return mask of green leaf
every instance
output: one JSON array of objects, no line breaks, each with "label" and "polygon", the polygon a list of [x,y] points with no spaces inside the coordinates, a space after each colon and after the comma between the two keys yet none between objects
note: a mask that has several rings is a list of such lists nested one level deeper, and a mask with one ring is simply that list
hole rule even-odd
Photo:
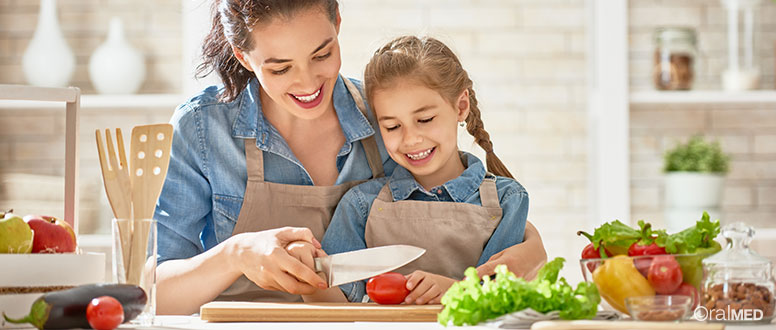
[{"label": "green leaf", "polygon": [[464,280],[454,283],[442,298],[443,310],[438,316],[438,321],[444,325],[473,325],[502,315],[529,308],[544,313],[559,310],[561,319],[589,319],[595,316],[600,298],[594,284],[583,282],[575,289],[568,284],[564,278],[558,276],[565,260],[561,258],[556,258],[546,264],[540,269],[536,278],[529,282],[510,273],[505,265],[498,265],[495,270],[496,275],[494,280],[483,276],[481,285],[475,269],[471,267],[466,270]]},{"label": "green leaf", "polygon": [[664,246],[667,252],[673,254],[680,254],[693,253],[700,248],[709,248],[715,246],[714,238],[720,233],[720,224],[719,220],[711,221],[707,212],[704,212],[702,218],[698,221],[694,227],[690,227],[677,233],[658,238],[658,245]]},{"label": "green leaf", "polygon": [[642,237],[641,232],[625,224],[618,220],[604,224],[595,229],[592,240],[595,248],[598,248],[601,243],[608,249],[616,246],[627,249],[627,248]]}]

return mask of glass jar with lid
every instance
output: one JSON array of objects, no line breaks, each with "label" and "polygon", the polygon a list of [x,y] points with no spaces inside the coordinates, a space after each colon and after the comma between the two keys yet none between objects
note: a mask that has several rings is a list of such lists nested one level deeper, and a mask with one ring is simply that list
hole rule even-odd
[{"label": "glass jar with lid", "polygon": [[694,79],[697,54],[697,44],[695,31],[689,28],[671,27],[664,27],[656,30],[654,34],[654,39],[655,45],[653,75],[655,86],[658,90],[691,90]]},{"label": "glass jar with lid", "polygon": [[727,240],[727,247],[720,252],[703,260],[704,276],[701,298],[701,305],[695,312],[695,317],[704,320],[718,322],[745,323],[768,323],[773,318],[774,310],[774,290],[776,286],[774,282],[772,264],[770,260],[759,255],[750,249],[749,245],[754,236],[754,229],[740,222],[724,226],[721,233]]}]

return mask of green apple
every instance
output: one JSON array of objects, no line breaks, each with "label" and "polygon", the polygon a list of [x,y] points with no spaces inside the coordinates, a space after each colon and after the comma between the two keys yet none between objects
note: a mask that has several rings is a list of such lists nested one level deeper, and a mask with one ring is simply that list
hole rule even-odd
[{"label": "green apple", "polygon": [[20,217],[11,213],[4,213],[3,219],[0,219],[0,253],[30,253],[32,249],[33,237],[34,232],[28,224]]}]

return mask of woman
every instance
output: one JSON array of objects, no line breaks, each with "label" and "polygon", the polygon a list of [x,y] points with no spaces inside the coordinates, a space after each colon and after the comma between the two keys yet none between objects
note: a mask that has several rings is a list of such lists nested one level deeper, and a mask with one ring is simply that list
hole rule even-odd
[{"label": "woman", "polygon": [[[200,73],[216,70],[224,84],[223,88],[210,87],[179,107],[171,120],[175,130],[167,179],[154,216],[159,222],[159,265],[157,273],[157,311],[161,314],[186,314],[196,312],[202,304],[215,299],[248,300],[299,301],[299,294],[309,294],[327,286],[313,271],[284,250],[289,242],[303,240],[318,246],[340,197],[351,187],[365,180],[391,174],[396,164],[388,157],[372,116],[366,108],[356,81],[340,77],[340,51],[337,37],[341,20],[336,0],[220,0],[215,3],[212,29],[203,46],[204,60]],[[547,259],[537,231],[528,223],[524,242],[498,253],[478,269],[484,274],[491,273],[496,264],[505,263],[518,274],[531,274]]]}]

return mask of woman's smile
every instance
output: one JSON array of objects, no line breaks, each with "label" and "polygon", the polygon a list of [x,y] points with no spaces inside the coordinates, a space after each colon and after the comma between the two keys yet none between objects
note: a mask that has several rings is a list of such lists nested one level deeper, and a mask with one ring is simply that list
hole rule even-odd
[{"label": "woman's smile", "polygon": [[295,103],[301,107],[306,109],[310,109],[315,107],[319,105],[323,99],[323,95],[322,91],[325,84],[319,87],[314,93],[305,95],[301,94],[296,94],[290,93],[288,94]]}]

